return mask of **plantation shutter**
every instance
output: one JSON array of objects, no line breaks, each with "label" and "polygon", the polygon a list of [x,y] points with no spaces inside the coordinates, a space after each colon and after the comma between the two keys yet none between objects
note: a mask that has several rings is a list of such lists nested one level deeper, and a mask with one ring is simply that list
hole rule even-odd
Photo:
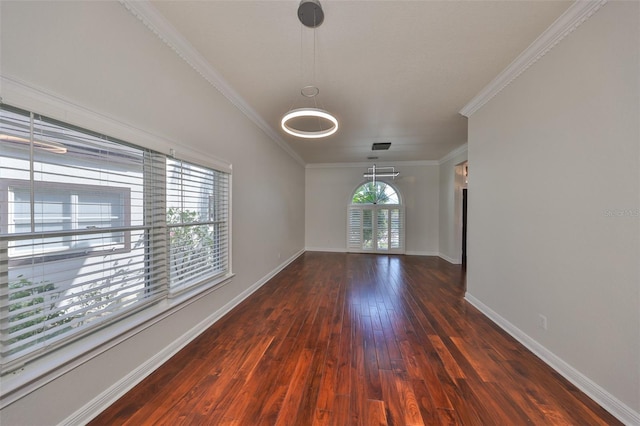
[{"label": "plantation shutter", "polygon": [[356,251],[361,251],[362,247],[362,208],[355,206],[350,206],[348,209],[348,225],[347,234],[348,250],[349,252]]},{"label": "plantation shutter", "polygon": [[161,249],[154,251],[153,245],[161,247],[165,237],[163,197],[152,196],[164,192],[164,157],[117,140],[6,106],[0,108],[0,192],[2,199],[0,211],[0,342],[3,368],[18,359],[23,362],[77,337],[155,302],[166,293],[166,262]]},{"label": "plantation shutter", "polygon": [[347,232],[347,252],[377,252],[404,253],[404,242],[405,238],[404,227],[404,206],[374,205],[350,205],[348,209]]},{"label": "plantation shutter", "polygon": [[390,222],[389,220],[390,228],[389,230],[390,236],[389,246],[391,251],[404,252],[405,237],[404,228],[404,206],[394,208],[390,208]]}]

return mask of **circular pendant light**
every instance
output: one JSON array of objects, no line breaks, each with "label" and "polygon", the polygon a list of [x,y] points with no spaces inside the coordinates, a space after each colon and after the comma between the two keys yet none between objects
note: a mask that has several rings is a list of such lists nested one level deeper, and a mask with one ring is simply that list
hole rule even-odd
[{"label": "circular pendant light", "polygon": [[[334,134],[338,129],[338,122],[337,118],[325,110],[318,107],[315,98],[319,93],[319,89],[313,85],[309,85],[301,88],[301,96],[308,98],[314,98],[314,107],[299,108],[288,111],[281,120],[281,127],[287,133],[293,136],[312,139],[317,138],[323,138]],[[298,10],[298,18],[303,25],[314,30],[314,41],[313,52],[314,62],[313,67],[314,79],[315,81],[315,30],[324,20],[324,13],[318,0],[301,0]]]},{"label": "circular pendant light", "polygon": [[[297,137],[306,138],[321,138],[329,136],[335,133],[338,129],[338,122],[336,118],[326,111],[318,108],[299,108],[290,111],[282,118],[281,123],[282,129],[289,134]],[[297,128],[291,125],[291,122],[295,119],[316,119],[320,121],[325,120],[329,126],[325,129],[321,128],[320,130],[312,130]]]}]

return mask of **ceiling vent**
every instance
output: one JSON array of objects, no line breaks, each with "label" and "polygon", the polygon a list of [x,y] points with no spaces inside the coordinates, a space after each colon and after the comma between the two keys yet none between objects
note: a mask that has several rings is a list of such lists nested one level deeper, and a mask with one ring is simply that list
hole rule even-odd
[{"label": "ceiling vent", "polygon": [[372,149],[373,151],[382,150],[388,150],[390,147],[391,143],[389,142],[384,142],[380,143],[373,143],[372,145]]}]

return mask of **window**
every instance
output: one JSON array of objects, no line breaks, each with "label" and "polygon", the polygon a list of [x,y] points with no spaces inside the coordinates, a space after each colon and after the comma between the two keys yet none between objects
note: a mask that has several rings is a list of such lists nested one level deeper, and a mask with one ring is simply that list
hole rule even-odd
[{"label": "window", "polygon": [[396,190],[386,183],[378,181],[379,182],[371,182],[361,185],[354,193],[352,200],[352,204],[399,204],[399,198]]},{"label": "window", "polygon": [[190,286],[202,279],[214,275],[226,273],[227,258],[228,216],[228,179],[226,174],[177,160],[167,159],[167,222],[170,238],[170,287],[173,292]]},{"label": "window", "polygon": [[404,208],[400,203],[400,197],[396,190],[388,184],[380,181],[365,183],[356,189],[352,197],[352,202],[348,209],[348,225],[347,234],[348,250],[353,252],[402,253],[404,249]]},{"label": "window", "polygon": [[170,294],[203,285],[210,286],[229,275],[229,177],[227,173],[170,158],[162,154],[2,104],[0,108],[0,333],[0,353],[3,373],[132,314],[155,305]]}]

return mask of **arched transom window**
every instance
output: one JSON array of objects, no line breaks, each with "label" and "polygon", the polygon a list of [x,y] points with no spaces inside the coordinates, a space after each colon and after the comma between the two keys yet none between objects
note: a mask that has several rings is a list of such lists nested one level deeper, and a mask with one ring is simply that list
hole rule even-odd
[{"label": "arched transom window", "polygon": [[361,185],[354,191],[348,210],[348,227],[347,231],[348,251],[353,252],[398,253],[404,253],[404,207],[401,203],[401,198],[397,190],[387,183],[380,181],[376,182],[368,182]]},{"label": "arched transom window", "polygon": [[374,183],[370,182],[364,184],[357,188],[353,195],[352,204],[399,204],[399,198],[396,190],[386,183],[378,181]]}]

